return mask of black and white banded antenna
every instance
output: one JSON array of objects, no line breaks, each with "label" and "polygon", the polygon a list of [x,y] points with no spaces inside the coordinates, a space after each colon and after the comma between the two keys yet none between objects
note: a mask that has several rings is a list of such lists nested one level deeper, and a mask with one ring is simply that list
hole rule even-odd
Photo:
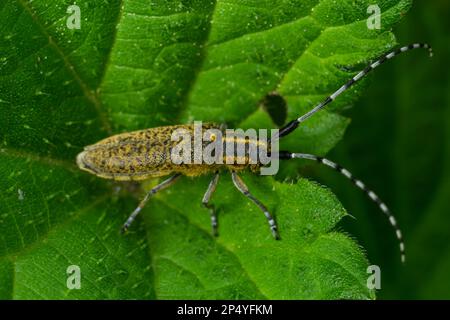
[{"label": "black and white banded antenna", "polygon": [[[425,43],[417,43],[402,47],[383,55],[374,62],[369,65],[331,95],[308,112],[296,119],[291,121],[280,129],[278,133],[272,139],[278,139],[291,133],[303,122],[322,109],[327,105],[333,101],[340,95],[347,90],[373,70],[385,62],[404,52],[415,49],[422,48],[429,50],[430,58],[433,54],[431,46]],[[296,159],[303,159],[312,160],[332,168],[346,177],[357,187],[367,194],[370,199],[377,204],[379,208],[386,216],[391,226],[394,228],[396,237],[399,243],[400,254],[402,263],[405,263],[405,247],[402,233],[398,225],[396,220],[385,203],[371,190],[360,180],[355,178],[348,170],[336,163],[325,158],[310,154],[298,153],[294,153],[286,151],[279,151],[279,160]]]},{"label": "black and white banded antenna", "polygon": [[347,90],[373,70],[385,62],[404,52],[420,48],[428,49],[431,58],[433,54],[432,48],[429,44],[423,43],[415,43],[407,46],[401,47],[395,50],[390,52],[383,55],[378,59],[374,62],[369,65],[336,91],[331,95],[308,112],[296,119],[291,121],[280,129],[278,134],[275,138],[280,138],[289,134],[295,130],[300,124],[309,118],[314,114],[326,106],[333,101],[340,95]]}]

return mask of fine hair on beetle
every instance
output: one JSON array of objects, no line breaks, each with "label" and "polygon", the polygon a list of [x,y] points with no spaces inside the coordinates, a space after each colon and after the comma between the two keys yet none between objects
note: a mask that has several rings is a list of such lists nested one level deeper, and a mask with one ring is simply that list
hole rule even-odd
[{"label": "fine hair on beetle", "polygon": [[278,160],[302,159],[311,160],[329,167],[346,177],[357,187],[367,194],[370,199],[376,203],[393,228],[399,244],[401,261],[405,263],[405,247],[402,233],[395,218],[382,200],[360,180],[356,179],[347,169],[328,159],[311,154],[299,153],[278,149],[279,140],[296,130],[300,124],[322,109],[380,65],[400,54],[407,51],[420,48],[428,49],[431,57],[433,49],[427,44],[417,43],[399,48],[383,55],[358,73],[336,91],[306,113],[282,126],[279,130],[272,130],[269,138],[266,130],[259,130],[259,136],[252,130],[243,131],[227,129],[222,124],[196,122],[192,124],[166,126],[146,129],[114,135],[84,148],[77,156],[78,167],[102,178],[120,181],[140,181],[152,178],[171,176],[148,191],[137,207],[128,218],[122,228],[123,233],[127,230],[151,197],[159,191],[172,185],[182,175],[194,177],[212,172],[213,176],[202,199],[202,204],[210,213],[212,233],[217,236],[218,221],[215,207],[210,201],[219,181],[220,173],[225,170],[230,172],[234,186],[260,209],[266,218],[274,239],[280,239],[277,223],[272,215],[263,203],[253,195],[239,175],[244,169],[261,174],[275,174],[278,169]]}]

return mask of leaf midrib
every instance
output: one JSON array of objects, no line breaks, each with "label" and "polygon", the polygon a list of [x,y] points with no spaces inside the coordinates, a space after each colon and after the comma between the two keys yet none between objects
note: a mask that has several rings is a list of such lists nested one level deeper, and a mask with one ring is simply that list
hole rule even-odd
[{"label": "leaf midrib", "polygon": [[82,215],[87,213],[91,209],[97,206],[106,200],[111,196],[108,192],[103,195],[101,195],[94,201],[85,206],[67,214],[67,218],[61,222],[52,225],[52,228],[45,233],[42,234],[39,238],[34,241],[11,253],[7,253],[1,256],[0,255],[0,259],[11,259],[15,261],[16,258],[22,255],[25,255],[49,239],[50,235],[56,233],[62,229],[67,225],[80,218]]},{"label": "leaf midrib", "polygon": [[[16,0],[29,15],[44,37],[45,36],[48,40],[50,45],[54,50],[61,58],[64,63],[64,67],[72,76],[80,88],[86,98],[94,107],[105,130],[111,135],[112,133],[112,129],[111,125],[108,120],[107,115],[100,100],[94,90],[91,90],[85,82],[80,76],[77,71],[74,64],[70,60],[50,34],[49,34],[44,26],[33,11],[31,6],[23,0]],[[103,69],[106,70],[106,67]]]}]

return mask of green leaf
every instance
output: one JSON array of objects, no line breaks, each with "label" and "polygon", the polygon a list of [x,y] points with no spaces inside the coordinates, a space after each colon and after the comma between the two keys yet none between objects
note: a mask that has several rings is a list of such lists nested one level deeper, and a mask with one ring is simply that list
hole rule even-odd
[{"label": "green leaf", "polygon": [[[329,94],[368,61],[393,46],[396,41],[390,29],[409,8],[410,0],[381,0],[382,30],[368,30],[366,25],[368,1],[231,1],[122,1],[76,1],[81,10],[81,30],[66,28],[68,1],[10,0],[0,3],[0,71],[0,297],[17,299],[62,298],[106,299],[161,298],[202,298],[335,299],[374,298],[374,292],[366,287],[367,260],[357,244],[342,233],[335,231],[336,225],[346,213],[335,197],[327,190],[303,178],[290,185],[271,178],[244,174],[251,191],[275,213],[283,240],[273,241],[263,214],[237,192],[225,174],[213,199],[219,210],[220,238],[210,236],[209,215],[199,204],[210,177],[183,178],[177,185],[154,198],[126,236],[119,234],[120,226],[143,195],[130,185],[109,182],[83,173],[76,168],[74,158],[83,147],[113,133],[196,120],[225,122],[230,126],[262,128],[274,127],[273,121],[261,103],[269,92],[278,91],[288,102],[288,119],[298,115]],[[349,120],[337,113],[355,100],[362,87],[358,85],[327,110],[314,117],[283,144],[293,150],[324,154],[341,139]],[[67,268],[73,264],[81,268],[81,289],[67,289]],[[290,173],[297,171],[299,164],[292,163]]]}]

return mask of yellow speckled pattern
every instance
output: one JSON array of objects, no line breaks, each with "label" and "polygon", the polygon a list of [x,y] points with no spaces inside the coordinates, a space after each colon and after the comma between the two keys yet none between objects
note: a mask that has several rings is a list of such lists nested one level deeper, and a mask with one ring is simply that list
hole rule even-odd
[{"label": "yellow speckled pattern", "polygon": [[[174,164],[171,159],[171,151],[179,142],[171,140],[173,130],[184,129],[191,135],[193,146],[194,124],[184,125],[164,126],[114,135],[87,147],[77,157],[77,163],[80,169],[84,170],[103,178],[121,181],[135,181],[164,176],[174,173],[180,173],[187,176],[195,176],[227,168],[231,170],[240,171],[248,168],[253,171],[259,171],[260,164],[249,164],[246,156],[244,164]],[[220,125],[210,123],[201,125],[203,131],[210,129],[221,129]],[[249,143],[262,143],[249,139],[236,139],[236,144],[244,143],[247,151]],[[209,144],[208,140],[203,146]],[[226,140],[224,136],[223,140],[224,144]]]}]

